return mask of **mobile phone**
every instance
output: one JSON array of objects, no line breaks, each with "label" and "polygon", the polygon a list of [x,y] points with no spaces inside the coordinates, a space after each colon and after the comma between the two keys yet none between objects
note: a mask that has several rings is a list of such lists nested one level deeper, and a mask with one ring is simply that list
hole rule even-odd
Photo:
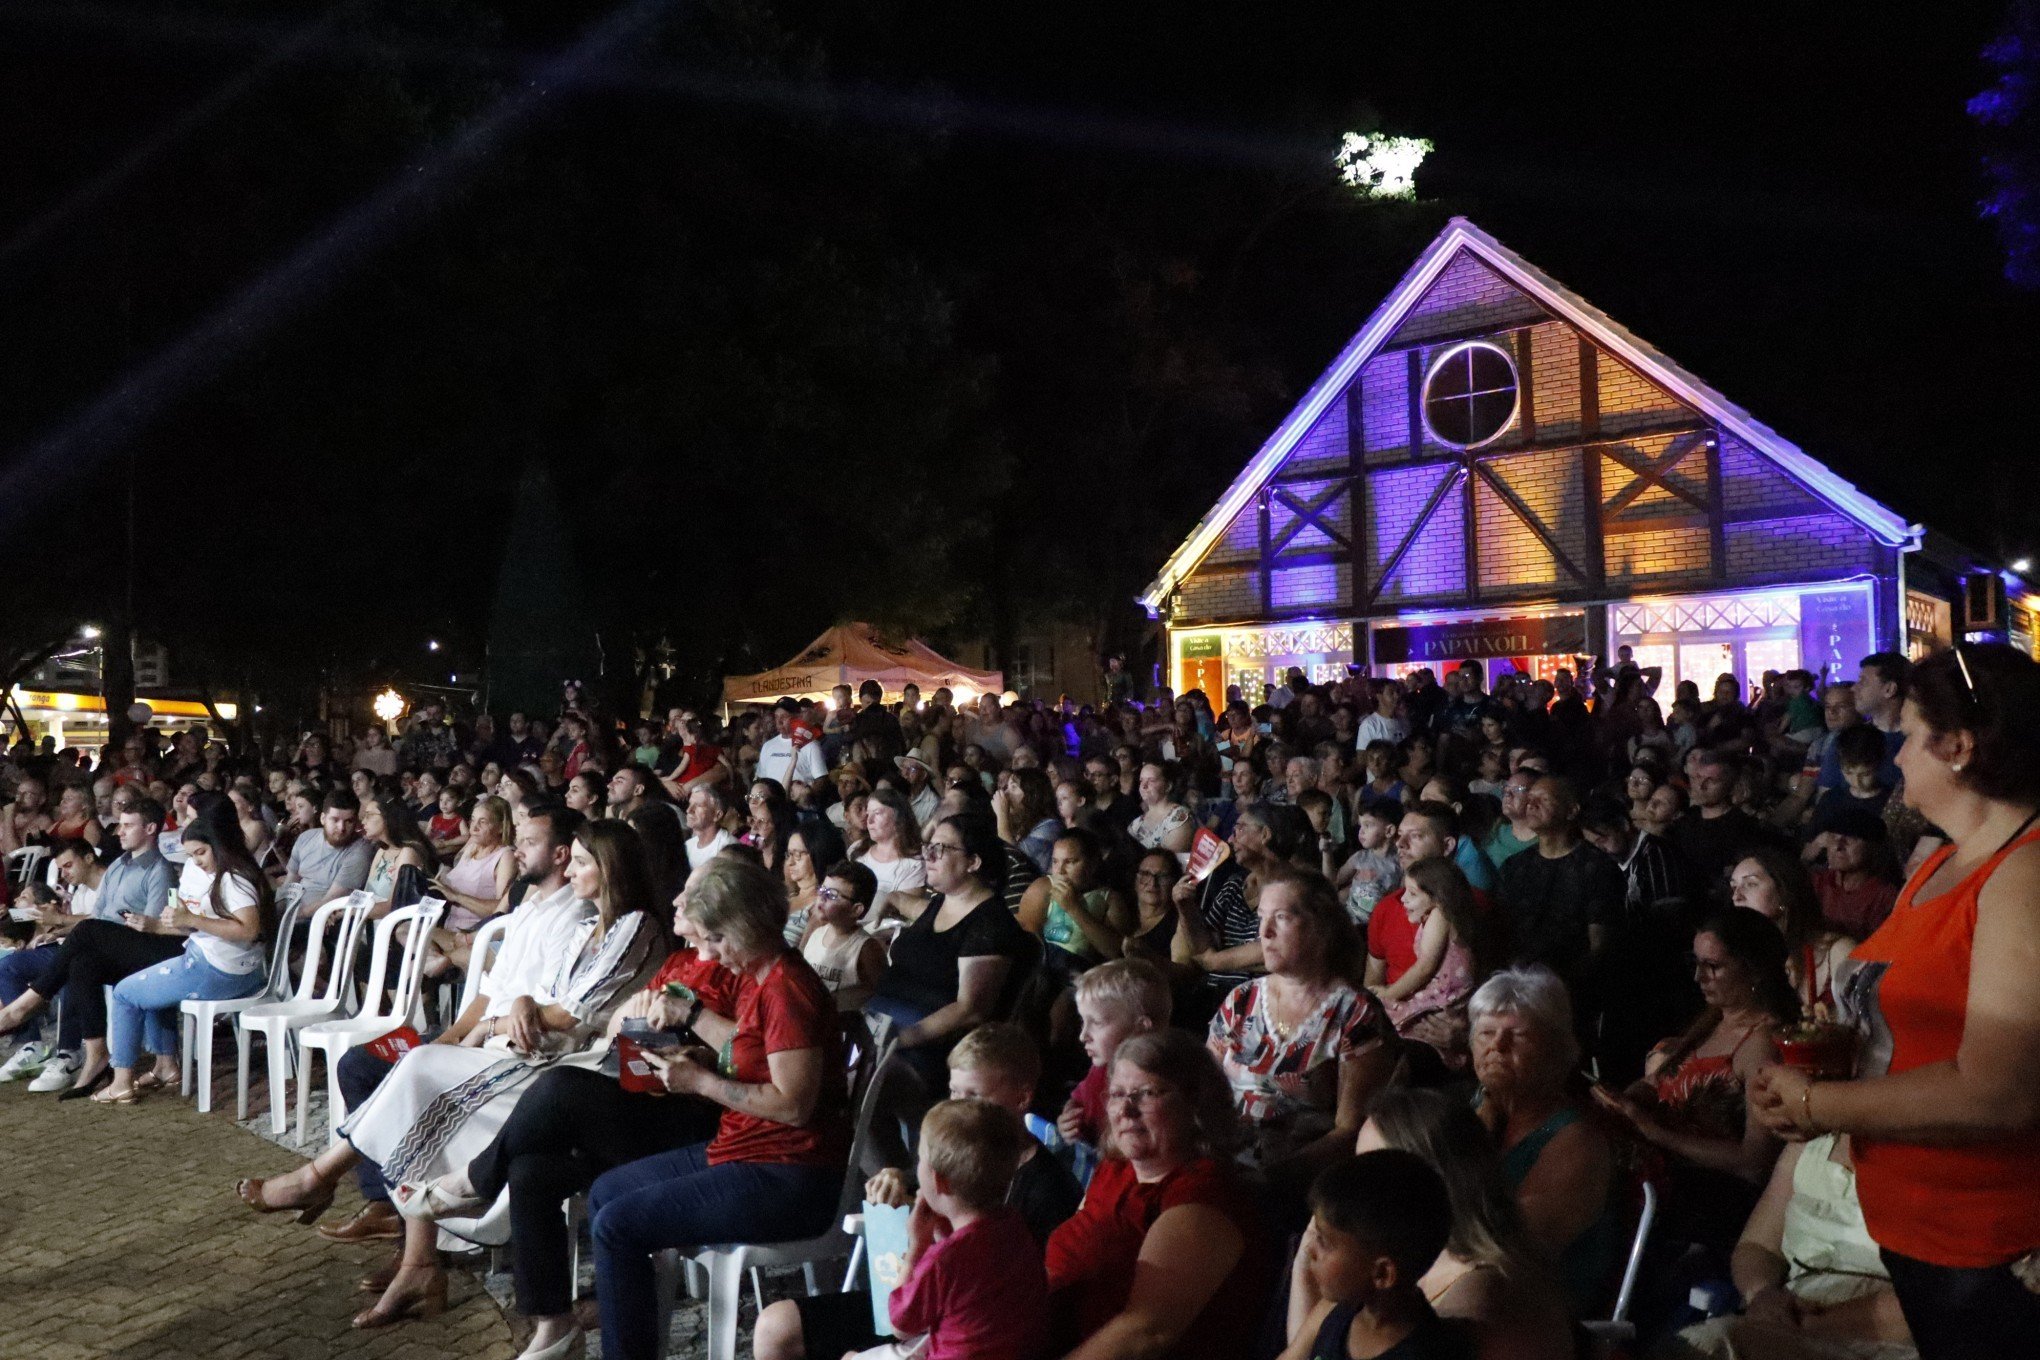
[{"label": "mobile phone", "polygon": [[630,1038],[642,1051],[662,1054],[676,1052],[684,1045],[684,1037],[677,1032],[653,1027],[643,1020],[634,1019],[625,1021],[619,1033]]}]

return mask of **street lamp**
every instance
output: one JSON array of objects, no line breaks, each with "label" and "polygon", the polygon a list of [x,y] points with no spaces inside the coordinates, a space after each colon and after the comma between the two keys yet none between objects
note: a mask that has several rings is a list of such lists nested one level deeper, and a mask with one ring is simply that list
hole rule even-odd
[{"label": "street lamp", "polygon": [[374,713],[386,726],[393,725],[402,714],[405,707],[405,699],[393,688],[387,688],[373,699],[372,706]]},{"label": "street lamp", "polygon": [[2022,557],[2011,563],[2009,569],[2015,573],[2024,574],[2031,570],[2032,563],[2030,558]]},{"label": "street lamp", "polygon": [[80,628],[80,637],[86,640],[95,640],[101,637],[101,630],[95,625],[87,624]]}]

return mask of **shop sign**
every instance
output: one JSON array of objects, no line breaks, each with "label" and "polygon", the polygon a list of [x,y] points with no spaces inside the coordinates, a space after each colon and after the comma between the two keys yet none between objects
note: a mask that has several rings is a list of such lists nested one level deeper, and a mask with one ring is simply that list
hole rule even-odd
[{"label": "shop sign", "polygon": [[1223,656],[1223,635],[1214,633],[1185,636],[1181,640],[1181,656],[1185,659],[1196,659],[1217,658]]},{"label": "shop sign", "polygon": [[1869,593],[1862,588],[1806,593],[1800,597],[1801,666],[1815,673],[1823,684],[1854,678],[1861,659],[1873,651]]},{"label": "shop sign", "polygon": [[1585,619],[1583,613],[1444,623],[1431,625],[1375,627],[1372,659],[1379,664],[1416,663],[1449,663],[1467,660],[1545,655],[1576,655],[1584,652],[1586,644]]}]

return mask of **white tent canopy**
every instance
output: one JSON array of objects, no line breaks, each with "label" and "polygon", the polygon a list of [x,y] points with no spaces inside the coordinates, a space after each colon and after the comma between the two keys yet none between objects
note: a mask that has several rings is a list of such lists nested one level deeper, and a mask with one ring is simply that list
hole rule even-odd
[{"label": "white tent canopy", "polygon": [[962,702],[978,694],[1003,692],[1003,672],[974,670],[957,665],[916,639],[894,640],[884,638],[870,624],[852,623],[830,628],[785,665],[762,673],[725,678],[724,699],[726,705],[771,703],[781,697],[824,698],[839,684],[849,685],[855,692],[867,679],[879,682],[889,698],[897,695],[907,683],[917,684],[924,695],[948,686]]}]

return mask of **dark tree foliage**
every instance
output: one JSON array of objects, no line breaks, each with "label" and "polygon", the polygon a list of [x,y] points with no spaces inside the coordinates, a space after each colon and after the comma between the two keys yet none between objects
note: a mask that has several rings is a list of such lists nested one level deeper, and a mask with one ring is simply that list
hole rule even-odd
[{"label": "dark tree foliage", "polygon": [[2040,7],[2031,0],[2013,0],[2004,32],[1984,50],[1985,61],[1997,73],[1993,84],[1970,102],[1970,113],[1990,131],[1984,162],[1990,188],[1982,204],[1985,216],[1995,223],[2004,249],[2006,278],[2025,289],[2040,289]]}]

